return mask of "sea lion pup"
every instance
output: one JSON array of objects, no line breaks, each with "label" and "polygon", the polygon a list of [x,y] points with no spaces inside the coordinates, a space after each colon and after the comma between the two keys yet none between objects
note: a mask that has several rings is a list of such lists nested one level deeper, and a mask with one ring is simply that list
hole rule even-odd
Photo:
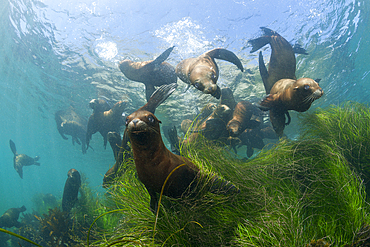
[{"label": "sea lion pup", "polygon": [[22,212],[26,211],[26,207],[24,206],[23,206],[19,208],[11,208],[6,211],[0,218],[0,226],[1,228],[5,227],[9,228],[13,227],[17,227],[18,228],[22,226],[22,224],[18,221],[19,215]]},{"label": "sea lion pup", "polygon": [[141,62],[134,62],[130,60],[124,60],[119,63],[119,68],[124,75],[130,80],[144,83],[146,92],[146,96],[147,102],[155,90],[154,86],[160,86],[166,84],[177,83],[177,76],[175,72],[175,68],[167,62],[164,62],[168,57],[174,48],[174,45],[165,51],[159,56],[154,60],[147,61]]},{"label": "sea lion pup", "polygon": [[59,132],[63,139],[68,140],[68,138],[64,135],[70,135],[72,138],[72,144],[78,143],[81,147],[82,149],[82,153],[85,154],[87,149],[86,144],[86,120],[82,118],[72,109],[68,110],[60,110],[55,113],[55,119],[57,127],[58,132]]},{"label": "sea lion pup", "polygon": [[34,158],[31,157],[25,154],[19,154],[17,153],[15,143],[11,140],[9,140],[10,147],[14,155],[13,161],[14,165],[14,168],[22,179],[23,179],[23,166],[29,166],[33,165],[40,166],[40,163],[36,162],[40,159],[39,155]]},{"label": "sea lion pup", "polygon": [[92,110],[93,108],[93,113],[97,112],[101,112],[108,111],[112,108],[111,107],[107,101],[103,99],[93,99],[89,102],[89,106]]},{"label": "sea lion pup", "polygon": [[106,149],[107,139],[107,135],[109,131],[120,133],[120,127],[124,125],[124,121],[122,118],[122,114],[128,102],[122,101],[118,101],[109,111],[98,111],[94,110],[88,121],[86,135],[86,143],[88,146],[93,134],[99,131],[102,136],[104,140],[104,146]]},{"label": "sea lion pup", "polygon": [[[283,130],[290,122],[290,118],[288,110],[294,110],[300,112],[308,110],[313,101],[321,97],[323,92],[317,82],[309,78],[303,78],[296,80],[295,72],[296,68],[296,59],[294,53],[307,54],[301,47],[297,47],[293,48],[284,38],[274,31],[267,28],[262,27],[264,34],[262,37],[248,41],[252,46],[251,53],[270,43],[272,51],[268,70],[266,69],[261,52],[259,55],[259,64],[260,72],[264,85],[267,96],[260,104],[261,110],[269,110],[270,120],[276,133],[280,138],[283,134]],[[286,124],[285,115],[289,118]]]},{"label": "sea lion pup", "polygon": [[225,60],[230,62],[234,64],[243,72],[243,67],[241,62],[237,56],[232,52],[225,49],[220,48],[216,48],[205,53],[197,57],[193,58],[189,58],[181,61],[176,67],[176,73],[179,78],[190,86],[191,85],[206,94],[210,94],[215,98],[219,99],[221,95],[221,91],[217,84],[216,85],[219,75],[219,70],[214,58]]},{"label": "sea lion pup", "polygon": [[[246,129],[249,128],[249,129],[256,128],[261,123],[262,119],[258,119],[258,117],[262,115],[262,113],[260,109],[256,106],[249,102],[249,101],[244,100],[237,103],[233,112],[232,119],[227,123],[227,127],[226,127],[232,137],[236,137]],[[255,115],[254,119],[252,116]]]},{"label": "sea lion pup", "polygon": [[77,200],[78,194],[79,189],[81,185],[81,178],[79,172],[75,169],[70,169],[67,174],[68,177],[65,184],[63,193],[62,202],[62,210],[65,212],[70,212]]},{"label": "sea lion pup", "polygon": [[117,173],[124,159],[123,152],[124,151],[128,152],[130,149],[128,142],[129,141],[127,135],[123,137],[126,139],[122,141],[121,138],[120,134],[116,132],[108,132],[107,137],[113,152],[115,159],[115,164],[108,170],[104,176],[103,181],[103,187],[107,188],[108,186],[114,179],[117,175]]},{"label": "sea lion pup", "polygon": [[[158,207],[158,200],[157,193],[160,193],[166,179],[168,177],[163,193],[164,195],[175,198],[179,198],[188,188],[196,178],[200,169],[193,164],[190,160],[184,157],[174,154],[167,149],[164,144],[160,132],[160,122],[154,114],[155,110],[162,102],[168,98],[175,89],[178,84],[171,84],[169,85],[164,85],[157,89],[145,105],[127,117],[125,134],[129,136],[133,152],[137,172],[139,180],[144,184],[150,196],[150,208],[154,213]],[[218,189],[225,193],[236,190],[235,186],[228,184],[217,178],[215,181],[215,191]],[[178,166],[186,164],[180,167]],[[173,173],[169,176],[172,171]]]}]

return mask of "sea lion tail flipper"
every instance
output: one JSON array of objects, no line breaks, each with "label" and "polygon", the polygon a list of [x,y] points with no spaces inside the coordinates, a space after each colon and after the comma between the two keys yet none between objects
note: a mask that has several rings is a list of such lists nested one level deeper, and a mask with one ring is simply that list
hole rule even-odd
[{"label": "sea lion tail flipper", "polygon": [[303,48],[302,47],[300,44],[294,44],[294,46],[292,46],[293,48],[294,53],[299,54],[301,54],[308,55],[307,51]]},{"label": "sea lion tail flipper", "polygon": [[174,46],[171,47],[166,50],[160,55],[152,62],[153,64],[158,65],[162,63],[167,59],[174,48]]},{"label": "sea lion tail flipper", "polygon": [[162,103],[174,92],[177,87],[177,83],[173,83],[171,84],[167,84],[163,85],[156,90],[152,95],[146,104],[138,110],[145,110],[150,112],[154,114],[156,108]]},{"label": "sea lion tail flipper", "polygon": [[242,72],[244,71],[243,66],[239,58],[232,52],[228,50],[221,48],[217,48],[207,52],[206,55],[210,56],[210,57],[227,61],[232,63],[238,67]]},{"label": "sea lion tail flipper", "polygon": [[15,143],[10,139],[9,141],[10,147],[14,155],[18,154],[17,153]]},{"label": "sea lion tail flipper", "polygon": [[225,180],[221,178],[216,175],[214,175],[214,176],[212,179],[212,184],[209,191],[214,194],[230,195],[233,194],[239,193],[240,191],[232,182]]},{"label": "sea lion tail flipper", "polygon": [[250,144],[249,146],[248,144],[246,153],[248,158],[252,157],[254,152],[254,150],[252,146]]},{"label": "sea lion tail flipper", "polygon": [[259,55],[259,68],[260,74],[262,78],[263,83],[265,88],[266,94],[269,94],[271,89],[273,85],[268,85],[268,75],[269,77],[268,71],[265,65],[262,53],[260,50]]},{"label": "sea lion tail flipper", "polygon": [[191,84],[188,84],[183,92],[184,94],[191,86]]},{"label": "sea lion tail flipper", "polygon": [[153,93],[154,93],[155,89],[153,85],[151,84],[145,84],[146,99],[147,101],[148,102]]}]

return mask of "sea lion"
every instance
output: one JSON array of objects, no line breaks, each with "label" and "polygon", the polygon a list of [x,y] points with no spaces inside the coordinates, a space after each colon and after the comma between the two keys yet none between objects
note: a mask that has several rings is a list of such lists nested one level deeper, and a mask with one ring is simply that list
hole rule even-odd
[{"label": "sea lion", "polygon": [[109,131],[120,133],[120,127],[124,125],[124,120],[123,122],[122,114],[128,102],[122,101],[118,101],[109,111],[98,111],[94,110],[88,121],[86,135],[86,143],[88,146],[93,134],[99,131],[102,136],[104,140],[104,146],[106,149],[107,139],[107,135]]},{"label": "sea lion", "polygon": [[85,154],[87,149],[86,144],[86,120],[78,115],[77,114],[73,109],[68,109],[70,110],[60,110],[55,113],[55,119],[57,126],[58,131],[62,137],[63,139],[68,140],[68,138],[64,135],[70,135],[72,138],[72,144],[78,143],[82,148],[82,153]]},{"label": "sea lion", "polygon": [[70,212],[77,200],[78,194],[79,189],[81,185],[81,178],[79,172],[75,169],[70,169],[67,174],[68,177],[65,184],[63,193],[62,202],[62,210],[65,212]]},{"label": "sea lion", "polygon": [[233,93],[230,88],[226,87],[221,89],[220,105],[224,105],[228,106],[231,110],[234,110],[237,103],[236,102],[234,98]]},{"label": "sea lion", "polygon": [[169,48],[154,60],[147,61],[141,62],[134,62],[130,60],[124,60],[119,63],[119,68],[124,75],[130,80],[144,83],[146,92],[146,96],[147,102],[155,89],[154,86],[160,86],[166,84],[177,83],[177,76],[175,72],[175,68],[171,65],[165,61],[173,50],[174,46]]},{"label": "sea lion", "polygon": [[265,110],[269,110],[270,120],[275,131],[280,138],[283,134],[286,123],[285,115],[289,116],[288,114],[288,110],[294,110],[298,112],[303,112],[307,111],[310,107],[314,100],[319,99],[323,95],[323,91],[319,85],[315,80],[308,78],[301,78],[297,80],[287,79],[282,79],[275,83],[270,92],[270,94],[265,97],[260,104],[261,109]]},{"label": "sea lion", "polygon": [[[255,128],[260,124],[262,120],[260,119],[259,121],[258,116],[262,115],[261,109],[260,111],[259,108],[248,101],[244,100],[242,100],[236,104],[235,108],[233,112],[232,119],[227,123],[227,127],[226,127],[230,134],[230,136],[235,137],[242,133],[245,129],[250,128],[250,129]],[[256,117],[252,119],[252,115],[256,115]]]},{"label": "sea lion", "polygon": [[[130,148],[128,144],[128,139],[127,135],[123,137],[125,138],[122,142],[120,134],[116,132],[108,132],[107,137],[113,152],[115,159],[115,164],[108,170],[104,176],[103,181],[103,187],[108,187],[108,186],[114,179],[117,175],[117,173],[124,159],[123,151],[129,152]],[[127,156],[128,159],[131,156]]]},{"label": "sea lion", "polygon": [[214,58],[225,60],[230,62],[234,64],[243,72],[243,67],[241,62],[237,56],[232,52],[225,49],[220,48],[216,48],[205,53],[197,57],[193,58],[189,58],[181,61],[176,67],[176,73],[179,78],[190,86],[191,85],[206,94],[210,94],[216,98],[219,99],[221,95],[221,90],[217,84],[216,85],[219,75],[219,70]]},{"label": "sea lion", "polygon": [[13,161],[14,165],[14,168],[18,173],[21,178],[23,178],[23,166],[29,166],[33,165],[40,166],[40,163],[36,162],[40,159],[39,155],[34,158],[31,157],[25,154],[19,154],[17,153],[15,143],[11,140],[9,140],[10,147],[14,155]]},{"label": "sea lion", "polygon": [[109,111],[111,109],[111,105],[105,100],[100,98],[101,99],[92,99],[89,103],[90,108],[93,109],[93,112],[100,112]]},{"label": "sea lion", "polygon": [[[323,95],[323,91],[320,87],[317,82],[309,78],[303,78],[296,80],[295,72],[296,68],[296,59],[294,53],[307,54],[301,47],[292,47],[284,38],[274,31],[262,27],[264,34],[262,37],[248,41],[252,46],[251,53],[270,43],[272,51],[268,70],[266,69],[261,52],[259,55],[259,64],[260,72],[264,85],[267,96],[262,101],[259,106],[263,110],[270,110],[269,114],[271,122],[275,131],[280,138],[283,134],[283,130],[290,122],[290,116],[288,110],[294,110],[299,112],[303,112],[309,109],[313,101],[319,98]],[[287,116],[288,122],[286,123],[285,115]]]},{"label": "sea lion", "polygon": [[24,206],[23,206],[19,208],[11,208],[6,211],[0,218],[0,227],[8,227],[6,228],[16,227],[18,228],[22,226],[22,224],[18,221],[19,215],[22,212],[26,211],[26,207]]},{"label": "sea lion", "polygon": [[[172,153],[164,145],[160,132],[160,122],[154,114],[155,110],[162,102],[168,98],[175,89],[178,84],[171,84],[169,85],[164,85],[157,89],[145,105],[127,117],[125,134],[129,136],[133,152],[135,164],[139,180],[144,184],[150,196],[150,209],[155,212],[158,206],[158,200],[157,193],[160,193],[166,179],[168,179],[163,192],[164,195],[175,198],[179,198],[183,194],[196,178],[200,169],[192,163],[189,159]],[[225,191],[232,190],[236,187],[225,183],[219,183],[220,179],[215,179],[216,184],[225,187]],[[180,167],[178,166],[186,164]],[[173,170],[173,173],[169,176]]]}]

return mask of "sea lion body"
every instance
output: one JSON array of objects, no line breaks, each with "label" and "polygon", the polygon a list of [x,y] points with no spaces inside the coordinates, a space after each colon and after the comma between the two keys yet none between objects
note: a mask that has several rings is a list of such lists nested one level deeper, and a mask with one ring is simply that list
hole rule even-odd
[{"label": "sea lion body", "polygon": [[124,125],[124,122],[122,118],[122,114],[126,106],[127,102],[123,101],[118,101],[109,111],[94,111],[88,120],[86,136],[86,142],[88,146],[93,134],[99,131],[102,136],[104,140],[104,147],[106,147],[107,141],[107,135],[110,131],[120,133],[120,127]]},{"label": "sea lion body", "polygon": [[34,158],[31,157],[25,154],[19,154],[17,153],[15,143],[11,140],[8,142],[10,143],[10,147],[14,155],[13,162],[14,168],[22,179],[23,177],[23,167],[25,166],[29,166],[33,165],[40,166],[40,163],[36,162],[40,159],[39,155]]},{"label": "sea lion body", "polygon": [[6,211],[0,218],[0,226],[1,228],[5,227],[9,228],[14,227],[20,228],[22,225],[19,221],[18,223],[19,214],[22,212],[26,211],[26,207],[24,206],[20,207],[22,208],[11,208]]},{"label": "sea lion body", "polygon": [[64,135],[70,135],[72,138],[72,143],[74,146],[75,142],[81,145],[82,151],[85,155],[87,149],[86,142],[86,120],[77,115],[77,113],[72,109],[68,109],[70,110],[60,110],[55,113],[55,120],[57,125],[57,129],[63,139],[68,140],[68,138]]},{"label": "sea lion body", "polygon": [[171,47],[164,52],[158,57],[154,60],[147,61],[141,62],[134,62],[130,60],[124,60],[119,63],[119,68],[124,75],[130,80],[144,83],[146,90],[146,98],[148,101],[155,89],[154,86],[160,86],[166,84],[177,83],[177,76],[175,72],[175,68],[167,62],[163,62],[168,58],[174,47]]},{"label": "sea lion body", "polygon": [[193,58],[189,58],[181,61],[176,67],[176,73],[179,78],[184,82],[192,86],[206,94],[210,94],[216,98],[219,99],[221,95],[221,90],[216,83],[218,79],[219,75],[219,70],[214,58],[225,60],[230,62],[234,64],[243,72],[243,67],[238,57],[232,52],[222,48],[218,48],[207,52],[197,57]]},{"label": "sea lion body", "polygon": [[65,212],[70,212],[77,200],[78,194],[79,189],[81,185],[81,178],[79,172],[75,169],[70,169],[67,175],[68,177],[65,184],[63,193],[62,202],[62,210]]},{"label": "sea lion body", "polygon": [[303,112],[307,111],[310,107],[313,101],[319,98],[323,95],[323,91],[317,82],[312,79],[308,78],[301,78],[297,80],[287,79],[282,79],[275,83],[271,90],[269,95],[263,99],[260,105],[262,109],[269,110],[270,120],[276,133],[280,137],[282,136],[284,128],[286,124],[285,119],[285,115],[288,115],[288,110],[294,110],[298,112]]}]

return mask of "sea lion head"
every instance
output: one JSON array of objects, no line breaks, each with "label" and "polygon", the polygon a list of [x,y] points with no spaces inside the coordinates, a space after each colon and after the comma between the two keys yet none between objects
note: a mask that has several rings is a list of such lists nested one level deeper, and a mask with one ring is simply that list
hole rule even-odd
[{"label": "sea lion head", "polygon": [[101,112],[108,111],[110,108],[110,104],[109,106],[108,102],[103,99],[92,99],[89,103],[90,108],[94,110],[94,112]]},{"label": "sea lion head", "polygon": [[69,170],[67,174],[68,178],[71,178],[76,180],[80,180],[80,176],[79,172],[75,169],[73,169],[73,168]]},{"label": "sea lion head", "polygon": [[314,100],[319,99],[323,94],[324,93],[322,89],[316,81],[310,78],[300,78],[295,82],[293,90],[292,100],[296,106],[298,108],[294,110],[301,112],[308,110]]},{"label": "sea lion head", "polygon": [[206,94],[210,94],[218,99],[220,98],[221,94],[221,89],[217,86],[218,74],[218,69],[216,68],[205,66],[196,66],[191,72],[189,78],[193,86],[197,89],[201,91]]},{"label": "sea lion head", "polygon": [[154,114],[150,112],[145,110],[140,110],[142,111],[137,111],[133,113],[126,118],[126,130],[128,134],[133,145],[136,144],[141,146],[145,146],[149,147],[154,146],[158,146],[155,144],[151,145],[153,141],[158,142],[160,135],[160,128],[159,124],[161,123]]}]

